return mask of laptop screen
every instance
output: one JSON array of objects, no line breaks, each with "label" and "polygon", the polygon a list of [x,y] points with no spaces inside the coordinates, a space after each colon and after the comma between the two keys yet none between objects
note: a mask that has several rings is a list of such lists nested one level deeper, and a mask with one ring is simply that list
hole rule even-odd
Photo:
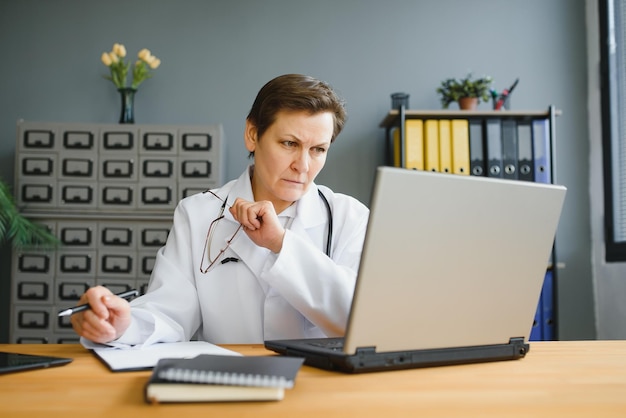
[{"label": "laptop screen", "polygon": [[372,196],[370,217],[345,342],[345,353],[354,353],[358,347],[376,346],[377,352],[470,346],[508,343],[510,338],[521,337],[528,339],[549,260],[566,190],[563,186],[480,177],[454,175],[379,166]]}]

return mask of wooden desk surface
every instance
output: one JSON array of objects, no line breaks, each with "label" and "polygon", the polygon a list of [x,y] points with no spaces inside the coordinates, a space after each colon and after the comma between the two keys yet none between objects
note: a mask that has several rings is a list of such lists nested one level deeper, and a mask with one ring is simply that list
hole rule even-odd
[{"label": "wooden desk surface", "polygon": [[[0,351],[6,351],[72,357],[73,363],[60,367],[0,375],[0,417],[143,417],[164,417],[185,418],[198,416],[209,417],[382,417],[532,417],[555,416],[580,417],[626,417],[626,341],[582,341],[578,342],[534,342],[528,355],[522,360],[353,375],[348,375],[324,371],[305,366],[299,372],[294,389],[286,391],[285,399],[278,402],[178,404],[150,405],[143,401],[143,388],[150,371],[112,373],[89,352],[78,345],[0,345]],[[247,355],[269,354],[262,346],[225,346]]]}]

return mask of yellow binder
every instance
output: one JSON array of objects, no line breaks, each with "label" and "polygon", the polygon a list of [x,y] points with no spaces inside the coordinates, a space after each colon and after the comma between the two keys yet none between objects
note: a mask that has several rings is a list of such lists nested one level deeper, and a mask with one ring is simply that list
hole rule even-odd
[{"label": "yellow binder", "polygon": [[[424,170],[424,155],[423,132],[423,124],[422,120],[417,120],[411,119],[405,121],[405,144],[404,167],[409,169]],[[394,132],[394,166],[398,167],[402,166],[400,163],[400,144],[399,131],[397,128]]]},{"label": "yellow binder", "polygon": [[402,166],[400,162],[400,140],[399,129],[395,128],[393,131],[393,165],[396,167],[400,167]]},{"label": "yellow binder", "polygon": [[441,119],[439,122],[439,171],[443,173],[452,173],[452,159],[451,136],[451,125],[449,120],[445,119]]},{"label": "yellow binder", "polygon": [[470,160],[469,137],[469,124],[468,120],[455,119],[451,121],[452,156],[452,172],[455,174],[466,175],[470,175]]},{"label": "yellow binder", "polygon": [[424,158],[425,170],[439,172],[439,120],[424,120]]},{"label": "yellow binder", "polygon": [[409,169],[424,170],[424,155],[423,132],[423,124],[422,120],[411,119],[406,121],[405,149],[406,153],[405,158],[405,167]]}]

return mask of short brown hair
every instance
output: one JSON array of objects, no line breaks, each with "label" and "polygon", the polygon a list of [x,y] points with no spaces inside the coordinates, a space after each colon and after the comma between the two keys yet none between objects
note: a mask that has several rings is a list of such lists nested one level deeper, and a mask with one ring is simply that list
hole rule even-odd
[{"label": "short brown hair", "polygon": [[331,112],[334,117],[334,127],[331,142],[338,136],[345,124],[347,117],[344,102],[333,90],[328,84],[309,76],[297,74],[285,74],[272,79],[262,87],[258,93],[247,118],[257,129],[258,139],[275,121],[277,113],[282,110],[305,111],[315,114],[322,112]]}]

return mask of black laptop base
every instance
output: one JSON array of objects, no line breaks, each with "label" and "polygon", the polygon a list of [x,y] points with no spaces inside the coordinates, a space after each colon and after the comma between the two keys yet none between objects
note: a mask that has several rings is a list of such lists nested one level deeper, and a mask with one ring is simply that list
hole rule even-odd
[{"label": "black laptop base", "polygon": [[265,348],[283,355],[305,358],[305,364],[316,368],[347,373],[357,373],[372,372],[475,363],[521,359],[530,349],[529,344],[524,342],[524,338],[512,338],[508,344],[421,350],[415,350],[377,353],[374,347],[359,348],[355,354],[346,354],[339,349],[327,348],[322,347],[322,343],[331,340],[338,343],[343,339],[326,339],[294,340],[283,340],[265,341]]}]

